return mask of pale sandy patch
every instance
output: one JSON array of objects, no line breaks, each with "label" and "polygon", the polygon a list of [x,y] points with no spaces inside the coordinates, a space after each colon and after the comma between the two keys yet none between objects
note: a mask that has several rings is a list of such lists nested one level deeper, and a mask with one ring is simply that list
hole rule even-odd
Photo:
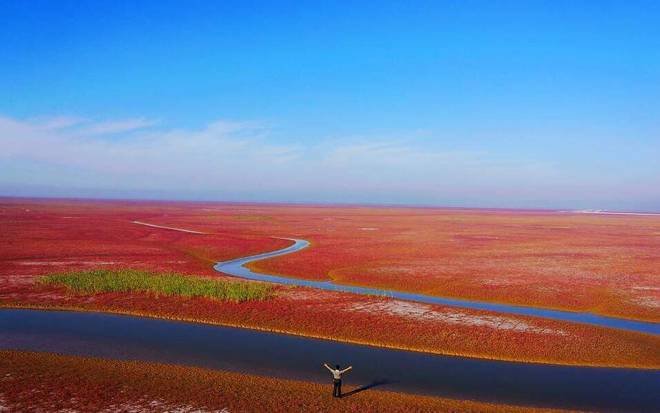
[{"label": "pale sandy patch", "polygon": [[47,301],[60,299],[66,296],[67,295],[56,292],[51,292],[47,293],[44,293],[30,294],[30,297],[33,298],[45,300]]},{"label": "pale sandy patch", "polygon": [[0,277],[3,281],[4,286],[9,285],[14,286],[24,284],[31,284],[34,282],[34,278],[39,276],[38,275],[28,274],[2,274]]},{"label": "pale sandy patch", "polygon": [[208,233],[203,232],[185,229],[173,227],[164,226],[152,224],[147,223],[139,221],[131,221],[132,223],[145,226],[156,228],[171,230],[188,233],[195,234],[206,234]]},{"label": "pale sandy patch", "polygon": [[562,292],[564,291],[563,287],[550,285],[541,285],[543,286],[539,286],[535,287],[536,291],[538,291],[544,293],[557,293]]},{"label": "pale sandy patch", "polygon": [[648,286],[636,286],[632,287],[633,290],[637,290],[654,291],[660,291],[660,287]]},{"label": "pale sandy patch", "polygon": [[295,300],[321,300],[325,301],[333,299],[341,296],[341,293],[337,293],[328,291],[309,289],[297,288],[286,288],[279,291],[278,294],[281,297],[290,299]]},{"label": "pale sandy patch", "polygon": [[490,279],[485,279],[481,280],[481,284],[488,286],[511,286],[517,284],[517,281],[504,278],[492,278]]},{"label": "pale sandy patch", "polygon": [[454,310],[448,310],[440,311],[434,310],[432,306],[419,303],[414,303],[396,300],[376,302],[352,305],[349,310],[360,312],[380,314],[383,313],[419,321],[428,321],[470,326],[479,326],[502,330],[508,330],[541,334],[567,335],[566,331],[539,327],[534,325],[517,319],[502,316],[480,315],[476,315]]},{"label": "pale sandy patch", "polygon": [[360,230],[365,231],[376,231],[380,229],[376,227],[375,227],[361,227]]},{"label": "pale sandy patch", "polygon": [[117,261],[22,261],[15,264],[26,266],[57,266],[81,264],[82,265],[110,265],[122,263]]},{"label": "pale sandy patch", "polygon": [[100,411],[106,413],[121,411],[122,412],[153,412],[157,411],[161,412],[184,413],[190,413],[194,412],[205,413],[230,413],[226,407],[221,410],[209,409],[202,407],[190,405],[178,405],[159,399],[149,401],[143,399],[132,402],[128,402],[120,404],[114,404]]},{"label": "pale sandy patch", "polygon": [[656,308],[660,308],[660,301],[657,297],[649,296],[641,296],[643,297],[638,297],[631,300],[634,303],[645,307]]}]

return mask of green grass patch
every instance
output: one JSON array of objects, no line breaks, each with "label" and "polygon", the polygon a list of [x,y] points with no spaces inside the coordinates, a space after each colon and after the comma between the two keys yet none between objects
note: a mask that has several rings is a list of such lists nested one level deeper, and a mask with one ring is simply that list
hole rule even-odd
[{"label": "green grass patch", "polygon": [[129,269],[120,269],[118,270],[99,270],[73,271],[48,275],[40,278],[41,283],[51,285],[62,285],[76,292],[88,294],[107,292],[141,292],[159,295],[193,297],[203,297],[227,301],[237,301],[263,300],[272,296],[273,287],[266,284],[221,280],[216,280],[183,275],[175,273],[158,273]]}]

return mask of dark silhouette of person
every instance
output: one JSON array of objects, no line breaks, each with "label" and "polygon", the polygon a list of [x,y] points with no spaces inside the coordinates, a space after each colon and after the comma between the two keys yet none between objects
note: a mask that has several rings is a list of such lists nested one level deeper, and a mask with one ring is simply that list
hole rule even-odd
[{"label": "dark silhouette of person", "polygon": [[333,397],[341,397],[341,393],[342,375],[352,369],[352,366],[350,366],[345,369],[341,370],[339,365],[335,365],[334,369],[330,367],[327,363],[324,363],[324,366],[332,373],[333,377]]}]

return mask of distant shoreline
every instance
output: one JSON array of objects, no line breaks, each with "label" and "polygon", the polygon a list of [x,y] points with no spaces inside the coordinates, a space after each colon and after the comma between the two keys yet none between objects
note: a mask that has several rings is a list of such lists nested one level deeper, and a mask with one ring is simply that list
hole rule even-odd
[{"label": "distant shoreline", "polygon": [[59,202],[66,201],[96,203],[170,204],[214,205],[225,206],[259,206],[292,207],[334,208],[379,209],[411,209],[455,211],[460,212],[471,211],[489,213],[503,213],[554,214],[558,213],[563,214],[573,213],[578,214],[651,216],[660,216],[660,211],[611,211],[595,209],[574,209],[576,210],[553,208],[534,208],[459,206],[449,206],[422,204],[384,203],[352,203],[330,202],[318,202],[252,201],[188,199],[142,198],[124,198],[120,197],[112,198],[75,197],[43,196],[17,196],[0,194],[0,203],[5,202],[11,203],[24,202]]},{"label": "distant shoreline", "polygon": [[560,211],[558,212],[567,213],[583,214],[604,215],[621,215],[642,216],[660,216],[660,213],[646,212],[619,212],[615,211],[595,210],[577,210],[573,211]]}]

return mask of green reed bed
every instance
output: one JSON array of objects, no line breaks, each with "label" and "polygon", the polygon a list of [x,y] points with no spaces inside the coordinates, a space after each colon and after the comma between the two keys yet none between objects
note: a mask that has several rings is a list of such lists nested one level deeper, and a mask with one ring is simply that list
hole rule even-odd
[{"label": "green reed bed", "polygon": [[183,275],[175,273],[158,273],[129,269],[120,269],[118,270],[102,270],[72,271],[44,276],[40,280],[43,284],[62,285],[74,291],[88,294],[106,292],[142,292],[160,295],[192,297],[203,297],[227,301],[237,301],[264,300],[272,295],[273,287],[265,284],[242,282],[238,281],[216,280]]}]

